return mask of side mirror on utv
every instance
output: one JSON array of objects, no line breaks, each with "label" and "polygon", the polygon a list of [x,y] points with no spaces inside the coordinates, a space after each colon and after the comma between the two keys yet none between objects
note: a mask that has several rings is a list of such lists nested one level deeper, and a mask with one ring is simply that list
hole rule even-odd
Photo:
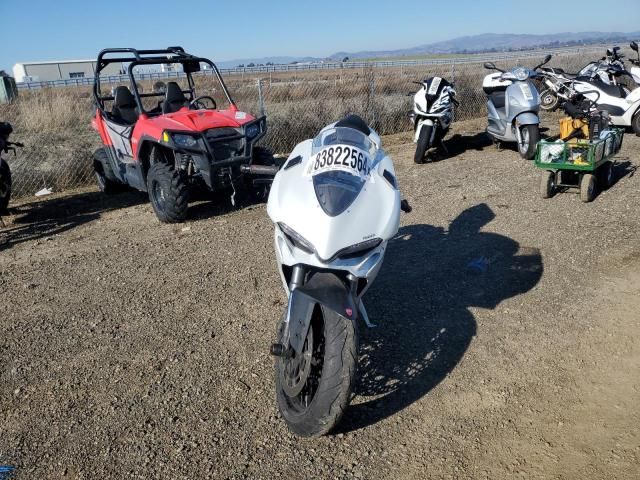
[{"label": "side mirror on utv", "polygon": [[184,61],[186,62],[182,62],[183,68],[183,72],[186,73],[195,73],[201,71],[200,62],[198,61]]}]

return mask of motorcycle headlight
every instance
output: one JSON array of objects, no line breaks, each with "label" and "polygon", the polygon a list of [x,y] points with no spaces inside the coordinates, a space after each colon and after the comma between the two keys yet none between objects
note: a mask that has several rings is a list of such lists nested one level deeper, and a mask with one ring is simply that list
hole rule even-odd
[{"label": "motorcycle headlight", "polygon": [[198,144],[198,139],[193,136],[189,135],[181,134],[172,134],[171,138],[176,146],[184,148],[195,148]]},{"label": "motorcycle headlight", "polygon": [[310,254],[315,253],[315,249],[311,243],[284,223],[277,223],[280,229],[291,243],[298,248]]},{"label": "motorcycle headlight", "polygon": [[255,123],[248,125],[245,130],[245,134],[248,140],[251,140],[255,138],[260,132],[260,127],[259,123]]},{"label": "motorcycle headlight", "polygon": [[513,74],[517,80],[522,81],[527,80],[529,77],[529,73],[526,69],[522,68],[518,68],[513,71]]},{"label": "motorcycle headlight", "polygon": [[343,249],[336,253],[335,258],[347,259],[359,256],[368,251],[372,250],[377,247],[382,243],[382,239],[378,238],[374,238],[357,244],[352,245]]}]

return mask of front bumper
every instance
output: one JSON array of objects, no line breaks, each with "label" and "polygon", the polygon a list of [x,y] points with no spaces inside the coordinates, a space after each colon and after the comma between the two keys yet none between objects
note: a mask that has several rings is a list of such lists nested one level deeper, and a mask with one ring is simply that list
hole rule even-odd
[{"label": "front bumper", "polygon": [[[240,128],[219,128],[205,131],[199,139],[196,148],[181,148],[174,144],[172,148],[182,157],[189,156],[192,162],[195,176],[200,176],[209,189],[214,190],[230,186],[233,180],[241,175],[240,166],[251,164],[253,157],[253,150],[255,145],[266,133],[266,117],[261,117],[251,123]],[[249,139],[246,132],[249,126],[257,124],[260,126],[258,134],[253,136]]]}]

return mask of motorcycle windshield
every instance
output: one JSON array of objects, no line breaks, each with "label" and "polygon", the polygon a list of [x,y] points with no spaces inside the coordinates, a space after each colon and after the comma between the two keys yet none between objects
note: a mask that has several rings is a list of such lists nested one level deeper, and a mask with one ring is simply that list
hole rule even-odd
[{"label": "motorcycle windshield", "polygon": [[372,162],[377,152],[377,147],[368,136],[355,129],[343,127],[336,127],[322,132],[314,139],[312,149],[312,159],[307,170],[307,174],[312,176],[315,193],[318,201],[324,212],[331,217],[338,216],[348,209],[358,196],[371,173]]}]

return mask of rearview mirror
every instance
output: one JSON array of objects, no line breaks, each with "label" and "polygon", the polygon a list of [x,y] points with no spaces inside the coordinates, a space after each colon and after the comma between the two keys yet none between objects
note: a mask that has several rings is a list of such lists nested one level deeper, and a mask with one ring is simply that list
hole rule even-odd
[{"label": "rearview mirror", "polygon": [[484,68],[487,69],[491,70],[495,70],[496,68],[495,64],[491,62],[487,62],[485,63],[484,64]]},{"label": "rearview mirror", "polygon": [[183,63],[183,69],[184,73],[193,73],[201,71],[200,66],[200,62],[198,61],[186,61],[184,62]]},{"label": "rearview mirror", "polygon": [[553,55],[549,54],[545,57],[543,64],[545,64],[549,62],[552,58],[552,56]]},{"label": "rearview mirror", "polygon": [[637,52],[638,50],[638,46],[637,42],[633,41],[630,44],[630,48],[635,51]]}]

